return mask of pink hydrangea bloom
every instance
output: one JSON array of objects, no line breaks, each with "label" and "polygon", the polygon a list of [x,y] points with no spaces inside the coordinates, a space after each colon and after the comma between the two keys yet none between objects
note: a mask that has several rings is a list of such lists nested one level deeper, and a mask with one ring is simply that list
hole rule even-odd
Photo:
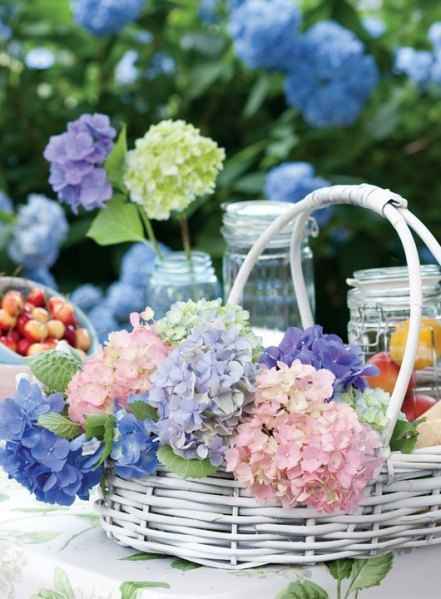
[{"label": "pink hydrangea bloom", "polygon": [[73,420],[82,424],[87,415],[97,413],[112,413],[114,401],[118,401],[119,405],[126,407],[130,396],[135,394],[144,393],[150,389],[152,375],[168,354],[170,349],[159,337],[149,325],[143,324],[139,315],[134,314],[131,319],[133,327],[132,332],[124,331],[112,333],[107,344],[98,354],[86,360],[83,367],[73,378],[69,385],[67,393],[69,406],[69,415]]},{"label": "pink hydrangea bloom", "polygon": [[259,377],[256,395],[256,403],[253,414],[241,424],[226,457],[228,470],[261,501],[276,501],[287,507],[302,504],[322,512],[351,511],[358,505],[367,484],[374,476],[383,460],[377,456],[381,441],[379,435],[371,428],[360,423],[355,411],[346,404],[324,401],[332,395],[333,374],[324,370],[316,370],[297,361],[290,367],[266,370]]}]

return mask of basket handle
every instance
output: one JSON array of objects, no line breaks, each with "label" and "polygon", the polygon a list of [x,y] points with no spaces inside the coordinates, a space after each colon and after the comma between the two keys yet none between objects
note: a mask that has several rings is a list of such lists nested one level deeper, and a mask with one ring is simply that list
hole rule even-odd
[{"label": "basket handle", "polygon": [[[305,222],[313,211],[330,205],[341,204],[355,205],[369,209],[386,218],[398,234],[404,250],[409,273],[410,305],[409,329],[402,363],[388,409],[388,421],[384,434],[384,447],[388,447],[412,374],[418,345],[422,306],[422,289],[419,258],[416,245],[407,223],[414,227],[415,218],[407,209],[407,202],[399,195],[372,185],[341,185],[318,189],[310,194],[303,200],[293,205],[291,209],[276,219],[262,234],[251,249],[236,278],[228,299],[228,303],[236,304],[240,303],[243,291],[251,271],[268,242],[295,218],[291,247],[291,264],[294,287],[303,326],[307,327],[314,323],[302,271],[300,248]],[[434,239],[424,226],[425,242],[430,237],[429,249],[438,257],[432,248]],[[441,256],[441,248],[439,248],[439,259]]]}]

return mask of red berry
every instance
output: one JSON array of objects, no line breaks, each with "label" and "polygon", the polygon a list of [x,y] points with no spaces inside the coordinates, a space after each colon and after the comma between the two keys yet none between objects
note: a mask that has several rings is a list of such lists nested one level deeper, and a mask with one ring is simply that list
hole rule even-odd
[{"label": "red berry", "polygon": [[80,328],[76,330],[76,340],[75,347],[82,350],[86,352],[90,349],[91,343],[91,341],[89,333],[87,329],[83,328]]},{"label": "red berry", "polygon": [[17,351],[20,355],[25,356],[29,355],[28,354],[29,347],[33,344],[28,339],[24,338],[23,338],[18,341],[17,346]]},{"label": "red berry", "polygon": [[47,307],[52,317],[54,315],[54,311],[56,307],[60,305],[65,303],[64,299],[58,296],[52,296],[47,302]]},{"label": "red berry", "polygon": [[12,328],[14,328],[16,324],[16,320],[15,316],[12,316],[9,312],[2,308],[0,310],[0,331],[7,331]]},{"label": "red berry", "polygon": [[52,311],[52,315],[53,319],[59,320],[65,324],[66,326],[71,325],[75,325],[76,321],[75,320],[75,314],[74,309],[72,305],[66,302],[62,304],[57,304]]},{"label": "red berry", "polygon": [[47,324],[48,328],[48,332],[49,336],[54,338],[58,340],[63,338],[65,334],[65,330],[66,328],[64,324],[60,321],[58,320],[49,320]]},{"label": "red berry", "polygon": [[24,328],[26,324],[30,319],[29,315],[25,313],[23,313],[18,317],[16,325],[16,329],[21,336],[24,337],[25,335],[25,330]]},{"label": "red berry", "polygon": [[8,312],[11,316],[17,316],[22,310],[24,305],[24,301],[21,293],[14,290],[10,290],[4,295],[2,302],[2,308]]},{"label": "red berry", "polygon": [[0,342],[11,350],[15,352],[16,350],[17,345],[15,341],[9,336],[3,336],[1,337],[0,338]]},{"label": "red berry", "polygon": [[25,302],[23,310],[23,312],[31,317],[31,315],[35,307],[34,305],[29,302]]},{"label": "red berry", "polygon": [[68,326],[67,326],[65,331],[64,338],[72,347],[76,347],[76,330],[74,326],[70,325]]},{"label": "red berry", "polygon": [[39,288],[33,288],[29,293],[27,297],[27,301],[31,304],[36,307],[44,307],[46,303],[46,301],[45,294],[43,290]]},{"label": "red berry", "polygon": [[37,320],[41,322],[47,323],[49,319],[49,314],[47,310],[41,307],[35,307],[32,312],[31,317],[32,319]]},{"label": "red berry", "polygon": [[47,324],[41,322],[36,320],[30,319],[24,327],[25,337],[32,342],[39,342],[43,341],[47,338],[48,334],[48,329]]}]

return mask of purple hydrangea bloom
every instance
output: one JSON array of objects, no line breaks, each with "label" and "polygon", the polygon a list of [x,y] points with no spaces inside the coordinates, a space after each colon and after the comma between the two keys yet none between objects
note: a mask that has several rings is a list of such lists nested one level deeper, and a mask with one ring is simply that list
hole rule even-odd
[{"label": "purple hydrangea bloom", "polygon": [[[313,166],[305,162],[286,162],[270,170],[267,175],[265,183],[265,195],[268,200],[295,203],[303,199],[310,193],[320,188],[328,186],[329,182],[322,178],[316,176]],[[332,214],[332,208],[326,208],[316,212],[314,215],[321,226],[326,225]]]},{"label": "purple hydrangea bloom", "polygon": [[254,389],[256,370],[253,360],[253,348],[248,338],[239,335],[237,328],[212,328],[208,326],[195,331],[188,339],[173,350],[159,368],[153,378],[153,383],[149,395],[149,403],[158,409],[159,417],[157,424],[160,443],[170,445],[175,453],[189,459],[209,459],[214,466],[223,465],[225,450],[244,410],[252,399],[251,393]]},{"label": "purple hydrangea bloom", "polygon": [[101,114],[84,114],[78,119],[70,123],[65,133],[51,137],[44,153],[45,158],[50,162],[50,183],[60,200],[68,204],[76,214],[81,206],[86,210],[91,210],[102,207],[112,196],[112,188],[108,180],[103,164],[112,149],[116,131],[111,125],[108,116]]},{"label": "purple hydrangea bloom", "polygon": [[301,111],[306,121],[313,127],[344,126],[352,124],[357,118],[369,96],[377,85],[379,77],[378,69],[372,56],[365,54],[363,44],[352,32],[333,21],[322,21],[310,28],[303,36],[298,48],[298,57],[292,64],[284,86],[288,103]]},{"label": "purple hydrangea bloom", "polygon": [[298,9],[292,0],[246,0],[231,11],[229,29],[235,45],[236,53],[248,67],[270,69],[287,70],[297,55],[298,33],[301,17]]},{"label": "purple hydrangea bloom", "polygon": [[96,467],[103,448],[97,440],[92,447],[84,435],[72,441],[64,439],[38,425],[38,418],[50,412],[61,413],[64,408],[64,399],[61,394],[45,395],[39,385],[30,383],[27,379],[22,378],[19,382],[15,396],[0,403],[0,439],[6,441],[5,447],[0,448],[0,464],[9,476],[24,486],[41,501],[65,505],[71,505],[77,497],[88,499],[90,489],[98,483],[102,475],[102,468]]},{"label": "purple hydrangea bloom", "polygon": [[277,367],[279,361],[291,366],[294,360],[299,360],[303,363],[312,365],[317,369],[328,369],[335,375],[334,394],[345,390],[351,386],[361,391],[365,389],[367,385],[363,377],[378,374],[377,367],[363,364],[361,351],[358,347],[344,344],[341,338],[333,334],[323,334],[323,327],[315,325],[304,330],[296,327],[289,328],[278,347],[268,347],[264,352],[261,361],[269,368]]},{"label": "purple hydrangea bloom", "polygon": [[90,312],[90,311],[101,303],[103,299],[103,294],[100,288],[94,285],[90,284],[84,284],[76,289],[71,295],[70,298],[73,304],[77,306],[86,313]]},{"label": "purple hydrangea bloom", "polygon": [[8,249],[9,256],[16,263],[30,270],[49,268],[54,264],[58,257],[60,247],[67,235],[68,225],[63,209],[55,202],[42,195],[31,194],[26,204],[19,209],[12,239]]},{"label": "purple hydrangea bloom", "polygon": [[140,14],[146,0],[71,0],[75,19],[78,24],[82,26],[94,35],[98,37],[118,32],[129,23],[137,19]]},{"label": "purple hydrangea bloom", "polygon": [[[140,421],[132,414],[124,410],[119,410],[116,414],[116,427],[111,457],[116,464],[116,473],[127,478],[141,478],[154,473],[158,464],[157,455],[158,441],[152,438],[155,426],[151,421]],[[139,396],[135,396],[131,399],[139,400]]]}]

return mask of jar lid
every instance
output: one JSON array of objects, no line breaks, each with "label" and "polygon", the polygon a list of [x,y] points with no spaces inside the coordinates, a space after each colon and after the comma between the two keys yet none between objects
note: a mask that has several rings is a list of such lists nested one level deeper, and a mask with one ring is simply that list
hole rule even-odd
[{"label": "jar lid", "polygon": [[[386,268],[379,268],[359,270],[354,272],[353,277],[346,280],[348,285],[366,294],[375,294],[379,293],[388,294],[393,294],[402,292],[409,289],[408,272],[408,267],[390,267]],[[439,288],[441,280],[441,270],[439,265],[433,264],[429,265],[421,265],[420,269],[422,281],[423,292],[429,293]]]},{"label": "jar lid", "polygon": [[[224,211],[222,232],[225,239],[230,243],[243,246],[250,246],[254,244],[260,236],[268,227],[272,222],[292,208],[292,203],[261,200],[254,201],[236,202],[222,205]],[[294,219],[283,228],[281,232],[274,236],[268,247],[289,247],[294,221]],[[305,237],[316,237],[318,233],[318,227],[315,219],[311,217],[308,220],[305,227]]]}]

